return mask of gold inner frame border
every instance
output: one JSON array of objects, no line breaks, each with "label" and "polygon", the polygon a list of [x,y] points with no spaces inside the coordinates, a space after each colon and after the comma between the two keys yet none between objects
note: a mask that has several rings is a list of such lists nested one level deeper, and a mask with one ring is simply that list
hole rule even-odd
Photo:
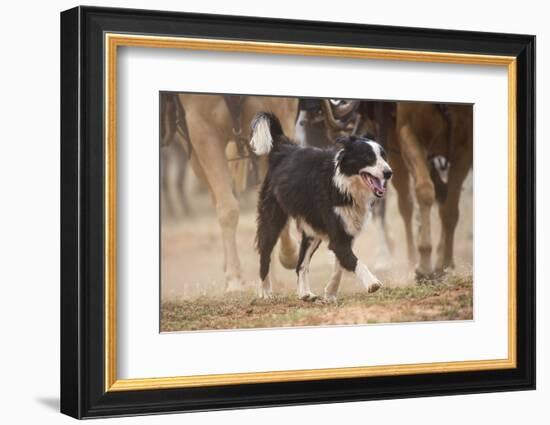
[{"label": "gold inner frame border", "polygon": [[[104,141],[105,153],[105,212],[105,271],[104,278],[105,300],[105,364],[104,375],[105,391],[127,391],[229,385],[369,377],[507,369],[515,368],[517,364],[516,341],[517,324],[516,319],[516,255],[517,251],[516,214],[516,148],[517,144],[516,119],[516,57],[504,56],[352,47],[266,42],[136,35],[106,33],[104,37],[105,55],[105,117]],[[507,68],[508,78],[508,358],[504,359],[351,367],[203,375],[122,379],[117,379],[116,268],[117,263],[116,242],[116,145],[117,51],[120,46],[271,54],[312,56],[416,62],[503,66]]]}]

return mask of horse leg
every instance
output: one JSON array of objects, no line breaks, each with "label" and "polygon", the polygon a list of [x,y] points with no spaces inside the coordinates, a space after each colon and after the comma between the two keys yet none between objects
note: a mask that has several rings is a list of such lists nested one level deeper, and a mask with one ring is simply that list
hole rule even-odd
[{"label": "horse leg", "polygon": [[471,155],[465,154],[451,162],[449,171],[447,187],[447,196],[445,202],[439,205],[439,213],[441,221],[441,236],[438,248],[438,252],[436,264],[436,269],[437,273],[443,273],[446,269],[454,267],[454,256],[453,252],[454,244],[454,235],[459,216],[459,203],[462,189],[462,185],[471,167]]},{"label": "horse leg", "polygon": [[416,269],[417,278],[424,278],[430,276],[432,272],[431,257],[432,250],[430,214],[432,206],[435,200],[435,190],[430,175],[428,163],[419,140],[408,123],[400,129],[401,145],[402,155],[408,168],[412,175],[414,181],[416,198],[419,206],[420,218],[420,224],[418,238],[418,249],[420,257]]},{"label": "horse leg", "polygon": [[178,164],[176,185],[180,203],[184,214],[188,216],[192,215],[192,211],[190,207],[185,188],[186,173],[189,161],[185,152],[182,147],[178,147]]},{"label": "horse leg", "polygon": [[324,291],[325,293],[324,297],[326,301],[334,303],[337,301],[337,294],[340,284],[343,272],[343,269],[335,255],[334,260],[334,265],[333,272],[330,279],[328,284],[326,286]]},{"label": "horse leg", "polygon": [[197,179],[198,180],[205,185],[205,186],[208,190],[209,194],[212,196],[212,200],[214,201],[213,194],[201,165],[198,160],[195,154],[188,161]]},{"label": "horse leg", "polygon": [[243,286],[240,263],[237,248],[236,233],[239,217],[239,207],[238,202],[233,193],[231,185],[231,177],[225,156],[224,141],[217,133],[203,128],[201,133],[192,134],[191,139],[193,146],[193,152],[198,160],[214,199],[218,221],[221,228],[224,252],[225,291],[241,290]]},{"label": "horse leg", "polygon": [[290,226],[290,219],[281,232],[280,241],[279,260],[283,266],[287,269],[295,269],[297,265],[298,260],[298,256],[297,243],[295,239],[291,233]]},{"label": "horse leg", "polygon": [[409,181],[410,179],[408,170],[400,155],[401,154],[390,152],[389,158],[392,170],[393,170],[392,183],[396,190],[398,198],[398,209],[403,220],[405,229],[407,246],[407,251],[409,263],[412,269],[416,261],[416,255],[412,227],[413,202],[411,197]]},{"label": "horse leg", "polygon": [[385,215],[386,207],[386,200],[381,198],[374,206],[373,213],[374,223],[377,230],[377,240],[378,238],[377,246],[376,259],[374,269],[375,271],[384,272],[389,270],[391,264],[390,260],[391,252],[391,245],[386,225]]},{"label": "horse leg", "polygon": [[169,172],[171,161],[171,154],[173,153],[171,147],[165,146],[167,147],[161,147],[161,167],[160,171],[161,187],[161,194],[163,202],[162,203],[166,209],[166,214],[168,217],[172,217],[175,215],[175,211],[171,196],[170,185]]}]

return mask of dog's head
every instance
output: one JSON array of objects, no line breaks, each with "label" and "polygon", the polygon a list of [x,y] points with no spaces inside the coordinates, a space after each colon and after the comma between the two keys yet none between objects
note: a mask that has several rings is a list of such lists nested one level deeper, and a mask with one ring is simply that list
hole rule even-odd
[{"label": "dog's head", "polygon": [[387,184],[392,175],[392,171],[387,162],[386,154],[382,146],[373,140],[365,137],[345,136],[337,139],[336,143],[342,146],[336,157],[336,175],[335,181],[340,189],[347,191],[351,185],[360,181],[364,188],[370,190],[376,197],[380,198],[384,196],[387,188]]}]

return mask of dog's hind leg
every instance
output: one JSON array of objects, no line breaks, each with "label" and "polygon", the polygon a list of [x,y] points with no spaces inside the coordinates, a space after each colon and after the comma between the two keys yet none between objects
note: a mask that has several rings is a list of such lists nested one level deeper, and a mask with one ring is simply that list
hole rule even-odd
[{"label": "dog's hind leg", "polygon": [[305,301],[315,301],[318,297],[311,291],[309,283],[309,265],[313,255],[321,243],[320,239],[307,236],[305,233],[302,233],[302,238],[296,271],[298,279],[298,298]]},{"label": "dog's hind leg", "polygon": [[268,184],[264,183],[260,196],[257,222],[257,246],[260,257],[260,273],[261,285],[258,294],[260,298],[272,298],[272,285],[270,273],[270,265],[272,253],[281,232],[285,226],[288,220],[288,216],[281,208],[275,198],[271,193]]},{"label": "dog's hind leg", "polygon": [[343,269],[335,255],[334,260],[334,266],[332,275],[329,282],[326,286],[324,291],[325,295],[324,297],[326,301],[335,303],[337,300],[337,294],[343,273]]}]

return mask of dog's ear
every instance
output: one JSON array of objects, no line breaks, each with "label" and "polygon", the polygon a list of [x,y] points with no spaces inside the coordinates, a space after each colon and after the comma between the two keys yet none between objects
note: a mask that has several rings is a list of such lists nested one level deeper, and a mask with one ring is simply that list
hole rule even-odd
[{"label": "dog's ear", "polygon": [[377,139],[377,138],[373,132],[369,131],[367,131],[361,135],[362,138],[374,141],[378,140]]},{"label": "dog's ear", "polygon": [[336,139],[335,143],[339,145],[345,149],[349,149],[352,145],[356,138],[355,136],[350,136],[346,135],[344,136],[340,136]]}]

